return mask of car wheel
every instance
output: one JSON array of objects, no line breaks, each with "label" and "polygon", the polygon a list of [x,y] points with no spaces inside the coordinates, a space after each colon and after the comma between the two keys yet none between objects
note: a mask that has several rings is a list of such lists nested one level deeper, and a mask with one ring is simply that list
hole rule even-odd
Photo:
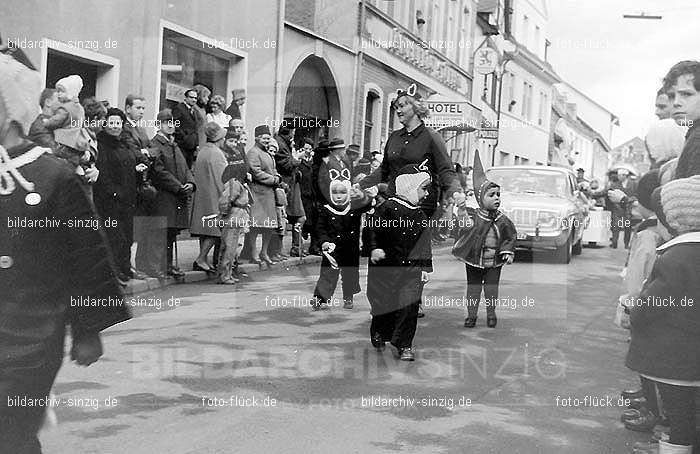
[{"label": "car wheel", "polygon": [[579,239],[579,241],[575,243],[572,247],[572,254],[575,255],[580,255],[582,252],[582,239]]},{"label": "car wheel", "polygon": [[570,262],[572,253],[572,238],[571,236],[567,239],[566,243],[557,249],[554,254],[555,261],[558,263],[568,264]]}]

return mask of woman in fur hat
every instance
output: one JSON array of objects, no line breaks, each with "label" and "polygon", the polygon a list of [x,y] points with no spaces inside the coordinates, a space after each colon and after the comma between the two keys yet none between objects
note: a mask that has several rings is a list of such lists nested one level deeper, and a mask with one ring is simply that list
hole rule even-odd
[{"label": "woman in fur hat", "polygon": [[670,426],[669,441],[659,441],[658,454],[674,453],[691,454],[696,440],[696,395],[700,381],[700,282],[696,277],[700,265],[700,175],[669,182],[655,191],[652,197],[657,207],[656,211],[659,219],[675,237],[657,248],[658,256],[640,294],[632,303],[630,311],[631,340],[626,362],[628,367],[648,379],[656,382]]},{"label": "woman in fur hat", "polygon": [[510,219],[498,209],[500,205],[500,188],[497,184],[486,179],[478,152],[476,152],[473,173],[474,194],[479,205],[479,209],[465,208],[458,210],[460,230],[452,254],[465,263],[467,278],[467,316],[463,327],[472,328],[476,325],[479,302],[483,288],[486,303],[487,327],[494,328],[497,323],[495,308],[498,298],[498,289],[502,265],[513,263],[515,248],[516,230]]},{"label": "woman in fur hat", "polygon": [[430,234],[427,217],[420,207],[431,186],[431,177],[426,166],[408,165],[399,170],[387,190],[392,195],[367,218],[367,238],[370,255],[367,283],[367,297],[371,306],[372,321],[370,328],[371,343],[381,352],[387,340],[394,346],[400,359],[406,361],[414,361],[413,341],[416,330],[419,306],[422,299],[423,286],[428,280],[428,273],[433,272]]}]

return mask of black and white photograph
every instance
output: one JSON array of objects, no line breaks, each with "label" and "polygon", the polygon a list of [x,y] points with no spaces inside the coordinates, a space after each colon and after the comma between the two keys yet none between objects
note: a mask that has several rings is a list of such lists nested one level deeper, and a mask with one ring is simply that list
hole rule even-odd
[{"label": "black and white photograph", "polygon": [[700,36],[698,0],[5,0],[0,5],[0,454],[700,454]]}]

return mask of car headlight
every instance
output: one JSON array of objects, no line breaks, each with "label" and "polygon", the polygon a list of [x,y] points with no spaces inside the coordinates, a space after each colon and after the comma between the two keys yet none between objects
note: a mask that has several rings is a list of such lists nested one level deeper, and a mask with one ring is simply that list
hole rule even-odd
[{"label": "car headlight", "polygon": [[551,229],[557,228],[558,224],[558,217],[556,212],[542,211],[538,212],[537,225],[538,228]]}]

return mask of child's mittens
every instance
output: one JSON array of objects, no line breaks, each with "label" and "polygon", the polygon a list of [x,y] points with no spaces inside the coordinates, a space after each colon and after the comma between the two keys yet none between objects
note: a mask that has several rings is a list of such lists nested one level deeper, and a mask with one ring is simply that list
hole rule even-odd
[{"label": "child's mittens", "polygon": [[429,277],[429,273],[426,271],[422,271],[421,274],[421,281],[422,283],[426,283],[429,282],[430,278]]},{"label": "child's mittens", "polygon": [[381,260],[383,260],[386,256],[386,255],[383,249],[375,249],[371,251],[370,259],[372,263],[376,263]]},{"label": "child's mittens", "polygon": [[512,264],[514,260],[514,254],[509,252],[501,252],[501,255],[503,259],[506,264]]}]

